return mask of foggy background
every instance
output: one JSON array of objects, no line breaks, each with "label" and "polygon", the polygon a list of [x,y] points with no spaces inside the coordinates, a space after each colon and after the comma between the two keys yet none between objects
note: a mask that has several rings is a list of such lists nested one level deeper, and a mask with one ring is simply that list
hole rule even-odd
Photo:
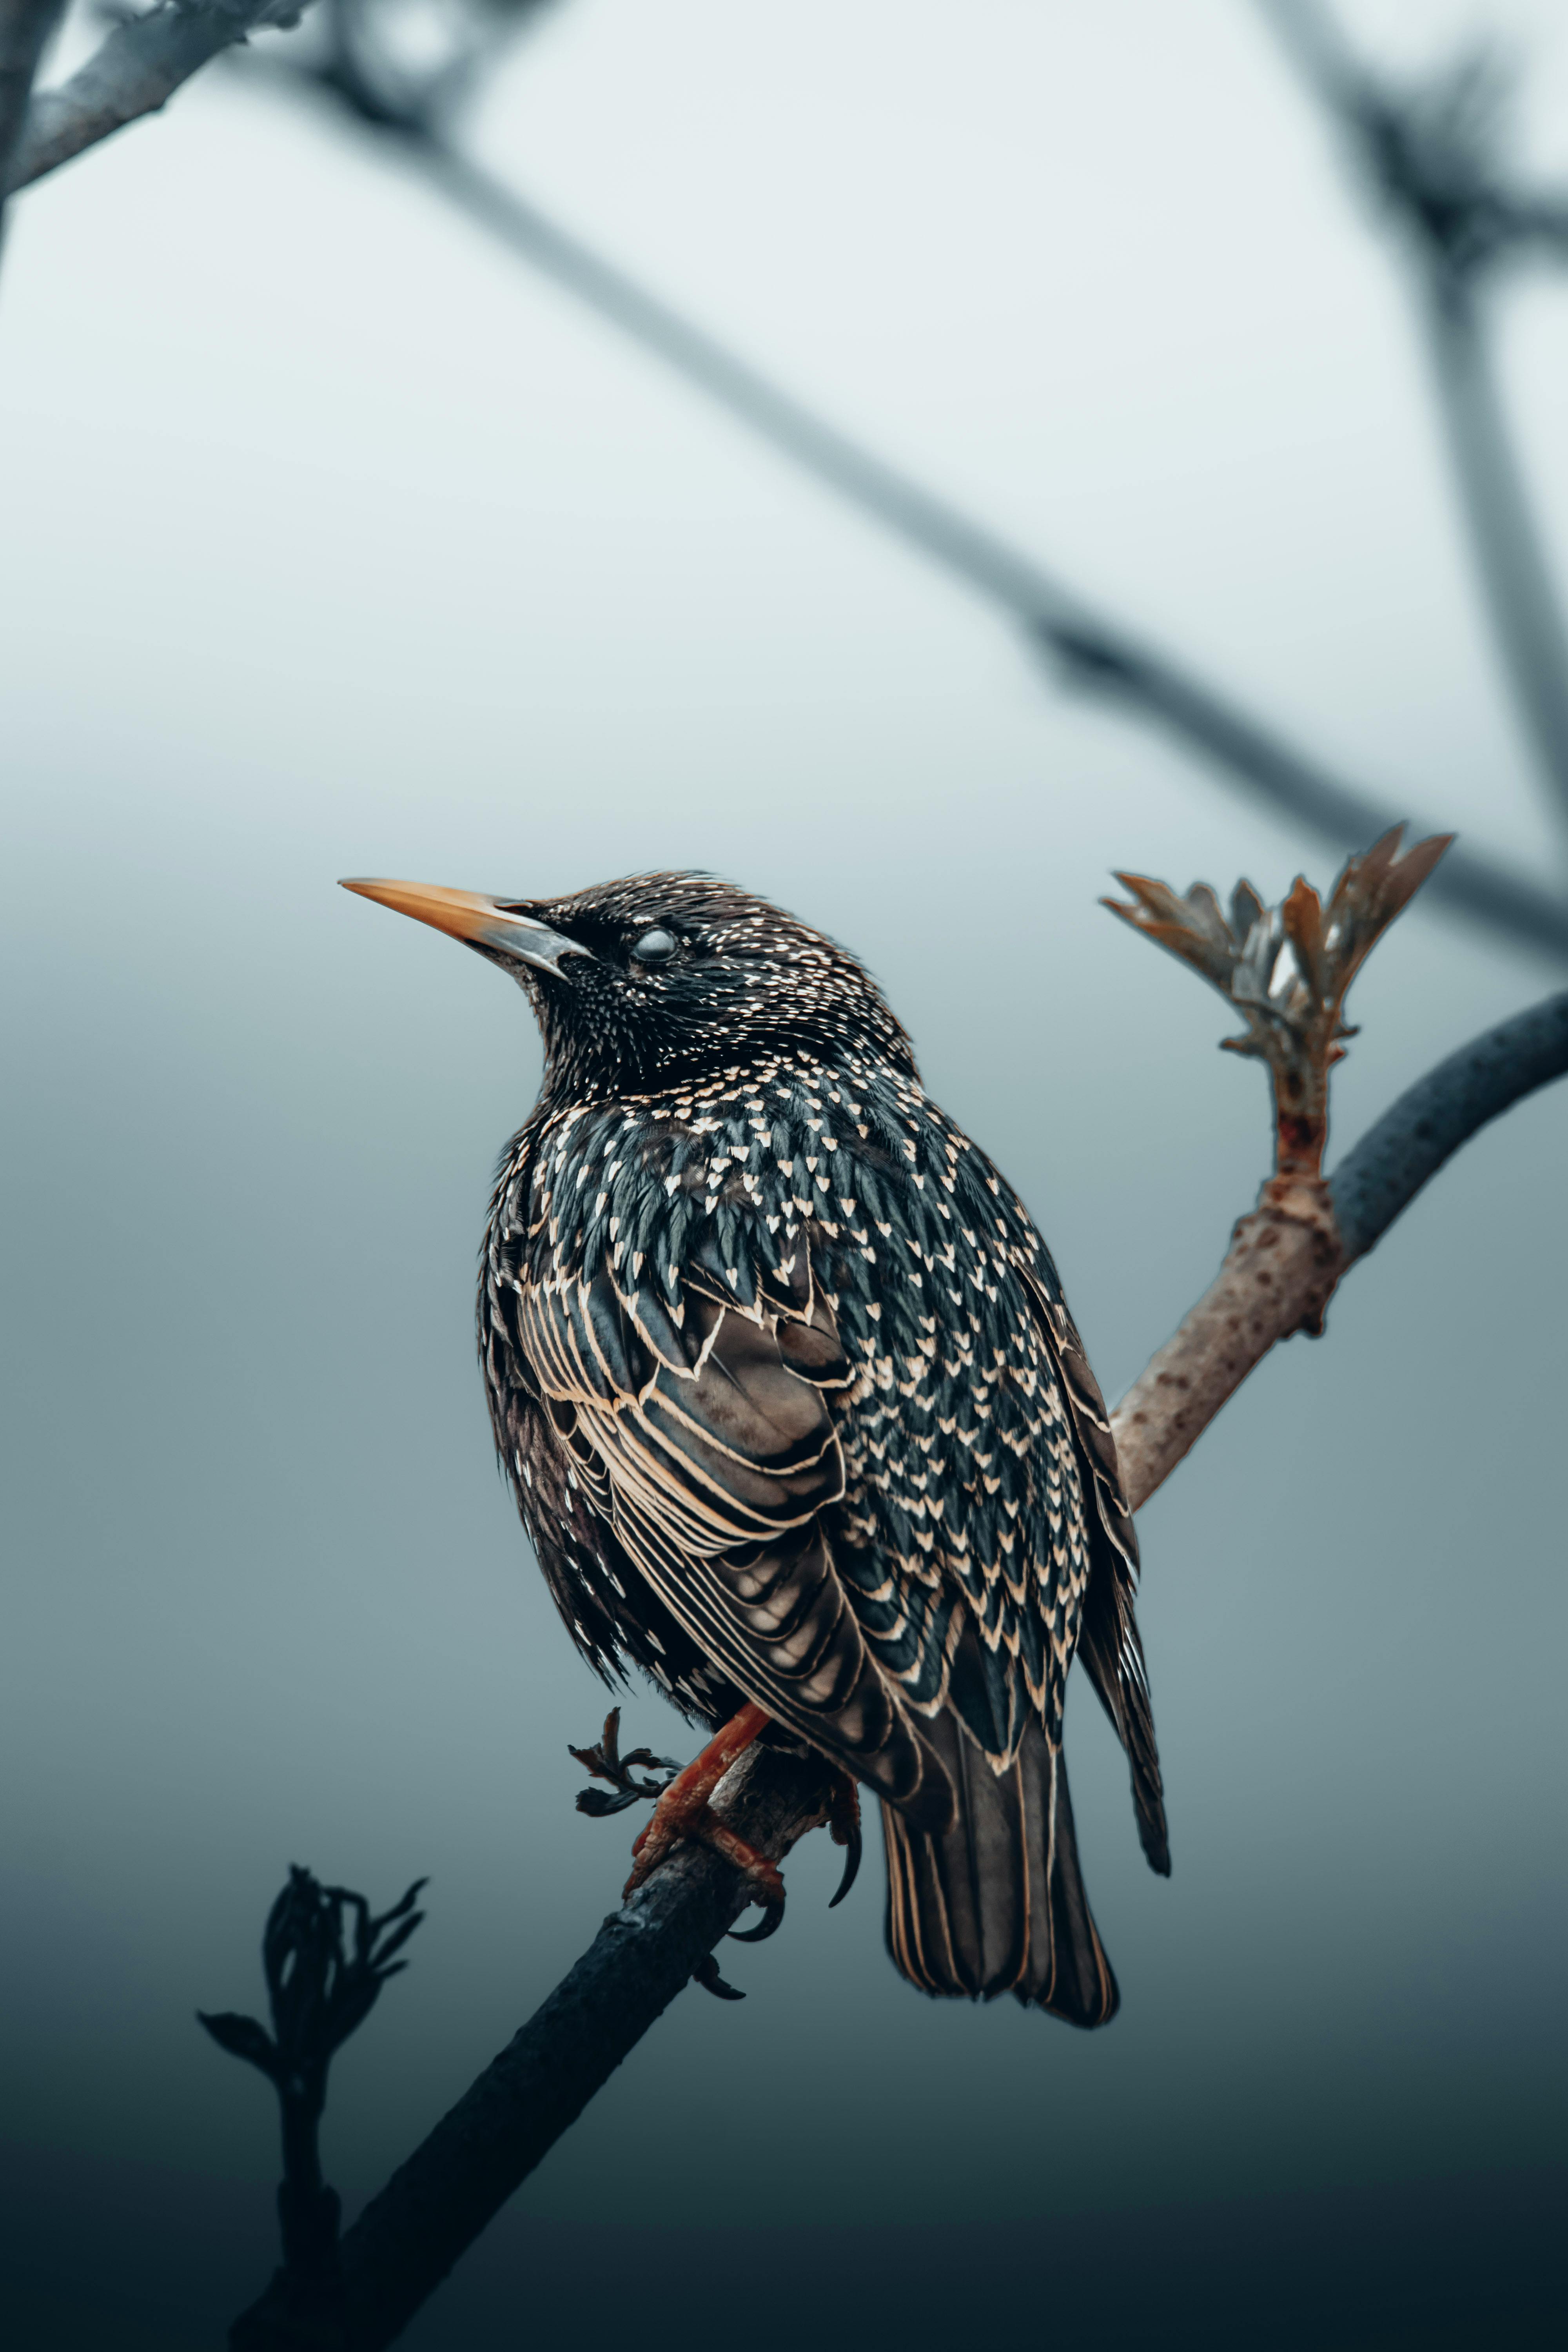
[{"label": "foggy background", "polygon": [[[198,2031],[196,2007],[259,2009],[259,1927],[289,1863],[364,1890],[379,1908],[428,1872],[413,1961],[333,2069],[327,2173],[352,2215],[558,1979],[615,1904],[637,1818],[573,1811],[605,1701],[555,1620],[495,1469],[473,1350],[471,1280],[494,1157],[532,1097],[540,1051],[524,1003],[478,959],[334,887],[342,873],[394,873],[511,895],[661,866],[712,868],[842,936],[911,1028],[931,1090],[1001,1162],[1040,1219],[1113,1399],[1205,1284],[1268,1164],[1262,1074],[1215,1052],[1225,1007],[1096,906],[1110,867],[1279,896],[1338,864],[1161,739],[1061,692],[963,587],[882,536],[468,226],[335,122],[222,66],[14,205],[0,285],[0,738],[5,754],[4,2326],[18,2346],[219,2341],[273,2262],[274,2098]],[[1265,1363],[1142,1516],[1142,1617],[1169,1794],[1174,1874],[1143,1868],[1120,1756],[1079,1677],[1068,1750],[1087,1879],[1124,2007],[1088,2037],[1010,2002],[932,2005],[885,1958],[874,1846],[858,1889],[830,1916],[838,1855],[814,1839],[791,1863],[783,1934],[723,1969],[749,1998],[723,2008],[691,1990],[667,2013],[405,2339],[412,2346],[948,2341],[954,2312],[1031,2341],[1394,2346],[1547,2342],[1547,2169],[1562,2154],[1563,1240],[1568,1093],[1549,1090],[1466,1147],[1345,1286],[1327,1335]],[[1390,247],[1258,16],[1237,0],[576,0],[548,16],[479,112],[479,151],[883,453],[1363,776],[1423,828],[1454,826],[1547,879],[1563,856],[1500,688]],[[1364,1030],[1336,1081],[1331,1160],[1405,1084],[1561,971],[1417,905],[1377,953],[1351,1007]],[[1521,158],[1568,176],[1568,36],[1560,10],[1358,4],[1346,18],[1374,57],[1416,61],[1479,26],[1524,42]],[[1501,354],[1522,452],[1561,567],[1568,562],[1568,298],[1543,274],[1504,297]],[[626,1740],[688,1753],[691,1737],[649,1690],[627,1697]]]}]

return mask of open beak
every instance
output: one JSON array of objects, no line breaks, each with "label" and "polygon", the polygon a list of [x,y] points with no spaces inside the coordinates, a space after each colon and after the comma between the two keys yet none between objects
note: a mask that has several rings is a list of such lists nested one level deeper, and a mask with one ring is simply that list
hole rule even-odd
[{"label": "open beak", "polygon": [[360,877],[344,879],[340,886],[427,924],[469,944],[493,950],[560,978],[562,959],[569,954],[591,958],[590,951],[525,912],[479,893],[407,881]]}]

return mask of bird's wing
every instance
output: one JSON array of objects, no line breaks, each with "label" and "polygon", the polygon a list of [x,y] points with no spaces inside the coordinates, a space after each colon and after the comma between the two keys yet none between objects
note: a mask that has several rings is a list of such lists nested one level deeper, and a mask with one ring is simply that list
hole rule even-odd
[{"label": "bird's wing", "polygon": [[1092,1567],[1083,1598],[1078,1652],[1128,1757],[1141,1841],[1152,1868],[1168,1875],[1170,1861],[1160,1769],[1144,1657],[1134,1609],[1139,1556],[1137,1538],[1121,1482],[1109,1412],[1064,1299],[1052,1295],[1033,1268],[1025,1268],[1025,1278],[1058,1371],[1077,1449],[1089,1521]]},{"label": "bird's wing", "polygon": [[684,1286],[678,1318],[647,1292],[625,1293],[603,1266],[590,1278],[548,1276],[521,1285],[519,1333],[561,1438],[571,1448],[593,1505],[613,1526],[628,1558],[683,1628],[752,1701],[916,1818],[945,1822],[952,1801],[946,1773],[870,1654],[837,1570],[820,1515],[843,1495],[844,1462],[824,1394],[851,1378],[826,1302],[811,1292],[786,1310],[760,1297],[753,1312],[739,1310],[699,1268]]}]

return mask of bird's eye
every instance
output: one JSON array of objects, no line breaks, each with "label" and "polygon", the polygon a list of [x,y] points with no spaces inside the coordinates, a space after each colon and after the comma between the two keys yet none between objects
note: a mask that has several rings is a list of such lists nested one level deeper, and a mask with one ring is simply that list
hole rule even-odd
[{"label": "bird's eye", "polygon": [[663,927],[655,927],[643,933],[632,946],[631,952],[634,957],[646,963],[660,963],[668,960],[675,953],[678,943],[673,934]]}]

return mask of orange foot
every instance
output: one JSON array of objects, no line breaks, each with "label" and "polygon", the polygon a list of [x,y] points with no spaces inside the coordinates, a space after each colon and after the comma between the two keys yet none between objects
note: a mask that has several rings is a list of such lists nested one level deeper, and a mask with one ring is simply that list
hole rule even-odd
[{"label": "orange foot", "polygon": [[681,1840],[694,1838],[713,1847],[747,1875],[755,1891],[755,1899],[777,1913],[783,1909],[785,1887],[777,1865],[734,1832],[712,1811],[708,1801],[713,1789],[771,1720],[763,1710],[749,1702],[720,1730],[702,1751],[661,1793],[649,1823],[633,1843],[634,1866],[624,1891],[628,1897]]}]

